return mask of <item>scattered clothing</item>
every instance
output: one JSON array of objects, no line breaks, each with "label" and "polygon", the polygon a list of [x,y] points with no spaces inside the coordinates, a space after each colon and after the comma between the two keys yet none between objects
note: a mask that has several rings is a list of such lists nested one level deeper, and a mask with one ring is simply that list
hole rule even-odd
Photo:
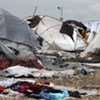
[{"label": "scattered clothing", "polygon": [[8,87],[9,86],[15,82],[15,79],[13,78],[9,79],[3,81],[0,81],[0,86],[4,87]]},{"label": "scattered clothing", "polygon": [[6,88],[4,86],[0,86],[0,93],[4,91]]},{"label": "scattered clothing", "polygon": [[0,97],[6,96],[11,97],[28,96],[26,97],[32,98],[38,100],[36,99],[41,100],[41,99],[46,100],[66,100],[70,98],[70,97],[77,98],[81,98],[83,96],[91,95],[91,94],[95,94],[96,92],[95,90],[95,92],[91,90],[91,93],[90,92],[90,91],[74,89],[68,89],[68,86],[67,88],[62,86],[58,87],[60,86],[54,86],[54,85],[52,86],[50,82],[36,82],[35,80],[35,82],[24,80],[26,81],[22,80],[18,80],[11,82],[11,84],[9,83],[10,81],[10,79],[2,82],[6,83],[5,82],[10,84],[8,84],[4,85],[0,84]]},{"label": "scattered clothing", "polygon": [[59,100],[65,97],[69,97],[68,91],[67,90],[63,91],[52,88],[54,87],[49,87],[49,84],[51,83],[45,82],[35,82],[34,84],[29,82],[23,81],[25,82],[19,82],[15,83],[8,87],[9,88],[10,88],[15,91],[22,93],[24,93],[26,96],[35,98],[36,100],[36,98],[39,99],[41,98],[47,100],[53,100],[51,99],[55,100]]}]

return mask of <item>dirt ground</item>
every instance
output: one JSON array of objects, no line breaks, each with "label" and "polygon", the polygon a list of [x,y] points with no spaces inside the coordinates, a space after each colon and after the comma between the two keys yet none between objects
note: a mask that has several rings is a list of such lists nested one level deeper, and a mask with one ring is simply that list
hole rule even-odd
[{"label": "dirt ground", "polygon": [[[81,77],[79,77],[75,78],[77,77],[73,78],[62,78],[48,79],[39,79],[36,81],[43,81],[41,82],[46,81],[44,82],[48,81],[46,82],[51,82],[58,85],[62,85],[68,87],[82,88],[83,86],[90,85],[99,86],[98,90],[98,94],[97,95],[84,97],[80,99],[79,99],[78,98],[73,100],[77,100],[100,100],[100,69],[96,69],[95,74],[93,75],[88,75]],[[35,99],[25,97],[11,98],[1,98],[0,96],[0,100],[33,100]],[[4,80],[4,77],[0,77],[0,80]]]},{"label": "dirt ground", "polygon": [[43,79],[38,81],[47,81],[55,83],[53,84],[62,85],[68,87],[82,88],[84,86],[88,85],[99,86],[98,90],[98,94],[97,95],[84,97],[80,99],[74,99],[77,100],[100,100],[100,69],[96,69],[95,74],[93,75],[87,75],[83,77],[73,78],[68,78],[64,79],[66,78],[62,79],[64,78],[60,79],[55,79],[57,78],[53,79]]}]

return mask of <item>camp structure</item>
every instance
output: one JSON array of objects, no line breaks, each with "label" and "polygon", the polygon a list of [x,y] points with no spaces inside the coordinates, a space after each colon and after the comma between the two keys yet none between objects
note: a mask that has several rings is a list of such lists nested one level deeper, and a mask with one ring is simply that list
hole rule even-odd
[{"label": "camp structure", "polygon": [[[87,45],[86,40],[85,42],[82,36],[79,32],[78,30],[79,28],[81,29],[80,27],[76,27],[78,26],[74,24],[74,26],[70,23],[69,23],[70,21],[67,23],[68,27],[65,26],[67,30],[64,31],[67,31],[65,35],[63,32],[64,32],[63,29],[63,24],[64,26],[63,22],[58,19],[47,15],[43,16],[41,16],[37,15],[33,17],[33,20],[31,17],[27,17],[26,19],[30,27],[32,28],[33,32],[34,34],[34,32],[40,37],[37,39],[41,41],[40,42],[42,46],[41,46],[43,50],[54,50],[61,51],[59,50],[68,51],[83,50],[84,50]],[[78,22],[81,24],[83,23]],[[75,23],[77,22],[75,21],[74,21]]]},{"label": "camp structure", "polygon": [[38,62],[39,60],[36,56],[36,48],[40,47],[39,46],[39,42],[37,40],[37,36],[34,34],[33,33],[29,26],[28,26],[27,22],[14,16],[8,12],[1,8],[0,9],[0,68],[1,70],[11,66],[20,65],[26,67],[35,67],[39,69],[41,69],[45,67],[43,66]]},{"label": "camp structure", "polygon": [[84,57],[95,56],[100,56],[100,38],[99,40],[100,36],[100,21],[93,21],[91,22],[92,21],[88,22],[88,25],[90,25],[91,32],[89,38],[89,44],[85,50],[86,51],[84,51],[79,55],[84,58]]},{"label": "camp structure", "polygon": [[[11,14],[5,10],[1,8],[0,9],[0,50],[4,53],[5,53],[6,56],[13,59],[14,57],[14,56],[18,55],[19,57],[30,58],[35,57],[34,52],[35,52],[35,48],[39,46],[38,42],[36,38],[36,35],[34,34],[33,33],[27,24],[24,20],[20,19],[17,17]],[[16,54],[13,54],[12,51],[15,51]]]}]

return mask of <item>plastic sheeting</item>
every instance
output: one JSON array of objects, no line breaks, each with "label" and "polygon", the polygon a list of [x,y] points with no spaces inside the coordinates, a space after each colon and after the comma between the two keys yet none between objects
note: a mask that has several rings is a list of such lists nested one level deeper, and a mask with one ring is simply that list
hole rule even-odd
[{"label": "plastic sheeting", "polygon": [[[95,51],[100,49],[100,21],[94,22],[96,21],[92,22],[93,23],[89,22],[91,23],[91,27],[89,28],[91,28],[91,32],[89,36],[90,38],[91,36],[91,38],[90,42],[88,46],[85,50],[86,51],[82,52],[80,56],[83,57],[84,57],[89,53],[95,53],[97,52]],[[93,32],[96,32],[96,34],[93,38]]]},{"label": "plastic sheeting", "polygon": [[0,37],[1,39],[5,39],[19,43],[29,46],[33,48],[37,46],[39,46],[37,39],[36,41],[36,36],[35,34],[33,35],[31,30],[25,21],[18,18],[14,16],[8,12],[3,9],[0,8]]},{"label": "plastic sheeting", "polygon": [[65,34],[60,33],[61,25],[62,27],[62,22],[59,20],[58,20],[55,18],[48,16],[40,16],[42,20],[40,21],[38,25],[34,28],[33,29],[36,33],[44,39],[42,49],[45,50],[51,49],[54,50],[59,50],[57,51],[61,50],[65,50],[72,51],[81,49],[83,50],[86,45],[87,44],[83,41],[82,37],[78,37],[77,31],[75,29],[74,32],[73,37],[75,41],[74,41],[70,38],[71,37]]}]

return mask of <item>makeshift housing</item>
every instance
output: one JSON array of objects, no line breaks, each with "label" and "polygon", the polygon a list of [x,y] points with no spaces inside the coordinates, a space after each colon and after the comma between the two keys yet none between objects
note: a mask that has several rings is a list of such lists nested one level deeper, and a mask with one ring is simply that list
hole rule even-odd
[{"label": "makeshift housing", "polygon": [[[56,51],[62,50],[71,51],[80,50],[84,50],[84,48],[85,48],[87,44],[86,43],[83,39],[79,32],[78,32],[77,28],[72,28],[72,33],[73,31],[72,37],[71,39],[70,35],[61,33],[60,31],[63,24],[63,22],[53,17],[47,16],[43,16],[35,17],[35,15],[33,19],[28,17],[28,18],[25,19],[27,20],[30,27],[32,28],[34,34],[35,31],[36,35],[37,33],[40,38],[41,36],[43,40],[42,42],[43,44],[42,49],[45,50],[51,49],[52,50],[58,50]],[[69,30],[68,33],[70,34]],[[72,39],[73,37],[73,41]],[[33,26],[35,27],[32,27]]]},{"label": "makeshift housing", "polygon": [[23,20],[18,18],[19,17],[14,16],[8,12],[3,9],[0,8],[0,69],[2,69],[15,65],[20,65],[30,67],[35,67],[39,69],[42,69],[43,67],[42,65],[38,63],[38,60],[35,54],[36,52],[36,48],[39,47],[39,42],[37,40],[37,36],[34,34],[33,34],[32,30],[31,30],[26,22],[26,21]]},{"label": "makeshift housing", "polygon": [[100,53],[100,38],[99,40],[100,34],[100,21],[91,21],[93,22],[88,22],[88,24],[90,27],[91,31],[88,41],[89,41],[89,45],[87,47],[84,52],[82,52],[80,56],[83,57],[94,55],[98,55],[99,57]]},{"label": "makeshift housing", "polygon": [[[16,17],[17,16],[14,16],[8,12],[3,9],[0,8],[0,48],[3,50],[1,51],[5,53],[6,50],[6,55],[9,55],[11,57],[10,55],[11,55],[11,50],[8,50],[9,48],[19,52],[18,56],[27,57],[32,56],[30,57],[31,59],[33,54],[34,55],[35,49],[38,45],[39,47],[39,44],[37,40],[36,39],[36,35],[34,34],[33,33],[25,21]],[[9,53],[8,51],[10,51],[10,54]],[[32,57],[34,58],[36,56]]]}]

